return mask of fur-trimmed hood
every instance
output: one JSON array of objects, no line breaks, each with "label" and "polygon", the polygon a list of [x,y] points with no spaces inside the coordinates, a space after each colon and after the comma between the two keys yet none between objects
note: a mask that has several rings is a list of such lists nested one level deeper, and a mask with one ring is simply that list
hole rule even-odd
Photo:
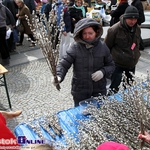
[{"label": "fur-trimmed hood", "polygon": [[79,21],[77,23],[74,30],[74,35],[73,36],[75,41],[79,42],[81,40],[81,36],[80,32],[85,28],[91,26],[98,26],[99,30],[99,36],[98,34],[97,39],[100,39],[103,33],[103,29],[101,25],[96,21],[90,18],[85,18],[83,19],[82,19]]}]

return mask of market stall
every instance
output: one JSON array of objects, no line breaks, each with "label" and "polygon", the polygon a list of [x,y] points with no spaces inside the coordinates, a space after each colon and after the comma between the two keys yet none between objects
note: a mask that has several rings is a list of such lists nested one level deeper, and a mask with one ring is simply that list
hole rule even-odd
[{"label": "market stall", "polygon": [[[140,82],[136,86],[130,87],[126,90],[122,90],[118,93],[111,96],[93,98],[98,102],[96,106],[95,104],[89,105],[83,108],[82,105],[74,108],[72,108],[58,112],[55,116],[45,116],[38,118],[36,118],[30,122],[22,123],[15,127],[15,133],[17,137],[25,137],[26,141],[19,144],[25,144],[37,140],[39,141],[41,139],[47,142],[53,141],[59,149],[66,149],[70,148],[74,150],[80,148],[85,149],[83,148],[89,147],[90,149],[94,149],[100,144],[106,141],[116,141],[128,145],[132,149],[140,149],[140,142],[137,138],[138,133],[142,129],[149,130],[150,128],[149,121],[150,115],[149,111],[150,107],[149,102],[149,82],[144,83]],[[148,145],[145,145],[145,149],[149,149]],[[88,107],[92,105],[94,107]]]}]

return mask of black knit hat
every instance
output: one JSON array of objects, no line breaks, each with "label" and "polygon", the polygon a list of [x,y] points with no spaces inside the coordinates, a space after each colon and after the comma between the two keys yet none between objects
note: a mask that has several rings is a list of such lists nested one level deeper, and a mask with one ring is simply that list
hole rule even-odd
[{"label": "black knit hat", "polygon": [[130,18],[139,18],[139,12],[137,8],[133,6],[128,6],[125,11],[125,12],[123,16],[125,19]]}]

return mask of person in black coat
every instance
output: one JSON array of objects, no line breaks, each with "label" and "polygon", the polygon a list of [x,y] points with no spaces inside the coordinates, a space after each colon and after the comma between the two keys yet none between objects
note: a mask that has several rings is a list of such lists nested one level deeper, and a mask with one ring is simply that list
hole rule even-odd
[{"label": "person in black coat", "polygon": [[29,9],[31,14],[34,12],[32,11],[36,11],[36,8],[34,0],[24,0],[24,2]]},{"label": "person in black coat", "polygon": [[[15,26],[13,29],[13,32],[11,34],[9,39],[7,39],[7,43],[9,50],[9,52],[14,52],[14,51],[16,48],[16,42],[18,42],[19,41],[18,36],[18,32]],[[3,3],[3,5],[7,7],[9,9],[13,16],[15,20],[15,24],[16,22],[18,18],[17,19],[16,15],[18,12],[18,7],[15,2],[15,0],[4,0]],[[11,24],[10,23],[10,21],[7,17],[7,25]]]},{"label": "person in black coat", "polygon": [[49,18],[49,14],[52,8],[52,0],[48,0],[48,2],[45,7],[44,10],[45,15],[47,19],[48,22]]},{"label": "person in black coat", "polygon": [[111,14],[110,26],[111,26],[119,21],[120,21],[120,16],[123,15],[126,9],[129,5],[127,0],[120,0],[118,7],[114,10],[112,10],[110,16]]},{"label": "person in black coat", "polygon": [[10,10],[13,15],[15,19],[16,22],[17,20],[16,14],[18,13],[18,7],[15,2],[15,0],[3,0],[3,5],[5,6]]},{"label": "person in black coat", "polygon": [[83,4],[82,0],[75,0],[75,4],[72,6],[71,6],[68,8],[71,19],[71,33],[73,33],[74,32],[75,24],[80,20],[86,17],[87,7],[85,6],[83,6]]},{"label": "person in black coat", "polygon": [[10,58],[8,46],[6,40],[6,32],[7,20],[11,21],[10,22],[11,27],[14,28],[15,26],[15,20],[12,14],[8,8],[6,7],[0,2],[0,52],[1,54],[2,62],[0,62],[3,65],[8,65],[9,63],[9,58]]},{"label": "person in black coat", "polygon": [[131,5],[136,7],[138,9],[139,13],[139,18],[137,22],[139,26],[140,25],[144,22],[145,22],[145,18],[143,6],[140,0],[133,0],[133,3],[132,1]]},{"label": "person in black coat", "polygon": [[[132,1],[131,5],[136,7],[137,8],[139,12],[139,17],[137,22],[139,26],[140,25],[144,22],[145,22],[145,18],[143,6],[140,0],[133,0],[133,3]],[[139,49],[141,50],[144,50],[145,47],[144,44],[142,37],[141,36],[140,45]]]}]

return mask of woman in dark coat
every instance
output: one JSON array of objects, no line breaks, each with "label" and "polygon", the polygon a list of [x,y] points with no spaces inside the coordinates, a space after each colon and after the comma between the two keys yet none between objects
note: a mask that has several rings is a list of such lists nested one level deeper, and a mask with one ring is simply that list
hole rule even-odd
[{"label": "woman in dark coat", "polygon": [[[73,70],[72,87],[71,91],[74,100],[75,106],[78,106],[80,101],[90,98],[93,96],[98,96],[99,94],[106,95],[106,78],[110,78],[115,68],[113,60],[109,50],[105,43],[103,43],[100,39],[103,32],[102,28],[98,22],[92,19],[88,18],[84,18],[79,21],[78,22],[75,27],[74,36],[74,38],[75,42],[71,45],[67,51],[67,53],[60,62],[57,67],[57,71],[58,79],[61,83],[64,80],[65,76],[72,64],[73,64]],[[54,85],[56,85],[54,81],[53,80]]]},{"label": "woman in dark coat", "polygon": [[29,25],[28,24],[27,19],[26,21],[26,16],[27,16],[31,24],[31,17],[29,8],[24,4],[23,0],[16,0],[16,4],[18,5],[18,14],[16,15],[20,20],[24,27],[24,33],[23,31],[20,35],[20,40],[18,44],[17,42],[17,46],[23,45],[22,44],[24,38],[24,34],[27,34],[30,39],[32,40],[32,45],[31,43],[30,47],[35,46],[35,42],[34,44],[35,38],[34,39],[33,34],[31,30]]},{"label": "woman in dark coat", "polygon": [[48,22],[49,18],[49,14],[52,9],[52,1],[54,0],[48,0],[48,4],[47,2],[46,5],[44,9],[44,12]]},{"label": "woman in dark coat", "polygon": [[120,1],[116,9],[111,11],[111,12],[110,16],[111,14],[110,26],[111,26],[119,21],[120,21],[120,16],[124,14],[126,8],[129,6],[128,1],[129,0],[120,0]]},{"label": "woman in dark coat", "polygon": [[71,19],[71,29],[72,27],[71,32],[72,34],[74,32],[75,24],[80,20],[86,17],[87,7],[85,6],[83,6],[83,1],[81,0],[75,0],[75,4],[73,6],[69,6],[68,10],[69,8],[69,12]]},{"label": "woman in dark coat", "polygon": [[137,8],[139,12],[139,17],[137,22],[139,26],[140,25],[144,22],[145,22],[145,18],[143,6],[140,0],[132,0],[134,1],[130,4],[133,6]]}]

